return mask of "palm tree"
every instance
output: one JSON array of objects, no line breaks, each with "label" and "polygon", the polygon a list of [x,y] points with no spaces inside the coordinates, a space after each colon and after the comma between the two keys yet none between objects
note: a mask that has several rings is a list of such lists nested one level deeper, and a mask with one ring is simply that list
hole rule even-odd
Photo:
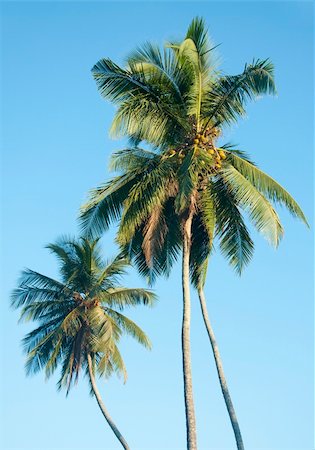
[{"label": "palm tree", "polygon": [[[193,19],[183,42],[167,44],[163,51],[149,43],[138,49],[128,58],[128,64],[125,70],[108,59],[101,59],[92,70],[102,96],[119,105],[111,129],[113,136],[128,136],[132,147],[113,155],[112,166],[113,170],[120,170],[121,174],[91,192],[89,202],[83,207],[81,218],[84,231],[97,235],[108,228],[112,221],[121,220],[117,240],[134,260],[140,273],[149,277],[151,283],[160,274],[168,274],[182,248],[183,315],[182,332],[183,364],[188,450],[197,448],[190,360],[190,306],[189,273],[193,283],[198,290],[204,319],[213,349],[222,389],[234,431],[238,449],[244,448],[235,413],[227,388],[217,348],[207,315],[203,289],[206,265],[215,236],[219,241],[220,249],[233,267],[240,273],[252,256],[253,244],[241,212],[246,212],[254,226],[276,246],[284,233],[279,218],[271,203],[278,203],[286,206],[291,213],[306,222],[302,211],[290,195],[275,181],[257,168],[244,153],[229,146],[218,145],[217,141],[225,127],[244,115],[246,101],[264,93],[274,93],[273,67],[269,60],[258,60],[246,66],[240,75],[223,77],[214,64],[213,51],[202,19]],[[138,147],[142,141],[151,146],[152,152]]]},{"label": "palm tree", "polygon": [[45,368],[46,377],[51,376],[60,364],[61,376],[57,384],[58,389],[65,388],[68,393],[72,385],[78,381],[80,371],[85,371],[88,376],[93,393],[104,417],[124,449],[129,449],[127,442],[111,418],[102,400],[96,384],[95,375],[108,377],[113,373],[122,374],[126,382],[127,374],[124,362],[118,348],[119,339],[123,333],[129,334],[145,347],[150,349],[150,341],[143,331],[132,321],[118,311],[128,306],[145,305],[152,305],[156,296],[149,290],[122,287],[119,283],[121,277],[126,271],[129,262],[121,256],[107,261],[102,261],[98,240],[89,241],[83,237],[79,240],[64,238],[47,246],[60,262],[61,282],[29,269],[23,271],[18,286],[12,293],[12,307],[21,309],[21,319],[39,321],[39,327],[27,334],[23,341],[24,347],[27,354],[26,368],[27,374],[35,373]]},{"label": "palm tree", "polygon": [[[239,450],[244,448],[239,426],[228,389],[218,348],[208,315],[204,292],[204,285],[208,259],[212,249],[215,237],[223,254],[239,275],[253,255],[254,245],[241,213],[251,211],[250,218],[255,227],[273,244],[277,246],[283,230],[278,217],[268,199],[287,207],[294,216],[306,221],[302,211],[292,197],[279,184],[249,161],[239,150],[224,150],[226,154],[224,168],[217,177],[199,180],[195,210],[192,222],[190,273],[191,280],[198,293],[203,317],[212,347],[221,387]],[[134,260],[140,274],[146,277],[151,285],[160,274],[168,275],[181,247],[181,222],[175,206],[178,191],[176,171],[181,170],[181,164],[176,159],[137,148],[120,151],[112,156],[112,169],[124,171],[122,175],[114,178],[91,193],[91,201],[83,208],[82,217],[84,228],[99,234],[115,219],[121,216],[121,222],[117,237],[124,251]],[[144,208],[161,173],[165,174],[161,181],[168,195],[162,203],[156,203],[151,213],[135,229],[130,231],[133,222],[127,220],[131,213],[127,208]],[[233,187],[225,176],[235,169],[244,178],[243,185]],[[244,189],[245,199],[236,195],[236,189]],[[247,198],[249,187],[250,182],[251,197]],[[153,179],[148,182],[148,172]],[[258,217],[260,207],[262,216]],[[172,186],[173,191],[166,188]],[[135,201],[139,196],[139,204]]]}]

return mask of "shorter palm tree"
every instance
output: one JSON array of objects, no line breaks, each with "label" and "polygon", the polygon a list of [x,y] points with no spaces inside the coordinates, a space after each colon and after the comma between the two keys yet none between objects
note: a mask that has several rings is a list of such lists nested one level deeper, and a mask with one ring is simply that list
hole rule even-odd
[{"label": "shorter palm tree", "polygon": [[120,286],[119,282],[129,263],[121,255],[105,263],[101,258],[98,239],[91,241],[83,238],[79,240],[63,238],[56,243],[46,246],[59,258],[61,278],[60,282],[29,269],[23,271],[18,286],[12,293],[12,307],[21,308],[21,319],[39,321],[39,327],[27,334],[23,341],[27,355],[26,368],[27,374],[35,373],[44,368],[47,378],[61,365],[61,376],[58,382],[58,389],[65,387],[67,394],[73,384],[77,382],[81,370],[85,371],[89,378],[91,389],[106,420],[124,449],[129,450],[129,446],[110,416],[102,400],[96,385],[95,375],[108,377],[114,372],[123,376],[126,382],[127,374],[124,362],[118,348],[118,343],[122,334],[126,332],[147,348],[151,346],[148,337],[136,324],[118,311],[127,306],[152,305],[156,297],[151,290],[127,288]]}]

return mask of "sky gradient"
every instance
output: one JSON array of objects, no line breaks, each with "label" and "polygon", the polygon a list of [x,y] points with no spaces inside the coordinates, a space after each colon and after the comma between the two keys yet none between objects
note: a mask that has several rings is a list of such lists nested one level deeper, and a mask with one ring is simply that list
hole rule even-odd
[{"label": "sky gradient", "polygon": [[[67,398],[55,388],[57,375],[46,382],[42,373],[30,378],[25,377],[21,338],[32,328],[31,324],[17,325],[18,313],[9,309],[9,296],[21,269],[27,267],[57,278],[57,263],[44,246],[63,234],[78,235],[77,215],[88,191],[110,177],[108,166],[110,153],[123,147],[124,143],[110,140],[107,134],[115,108],[100,97],[90,73],[92,65],[102,57],[109,57],[120,64],[133,48],[147,40],[162,43],[171,38],[183,38],[190,20],[197,14],[205,18],[214,43],[219,44],[223,72],[237,74],[254,58],[269,58],[274,62],[278,97],[262,99],[248,106],[248,117],[226,131],[223,141],[233,142],[250,154],[258,165],[288,189],[302,207],[312,226],[313,209],[312,153],[313,143],[313,10],[311,2],[235,2],[138,2],[6,2],[2,3],[2,169],[2,209],[1,396],[1,450],[112,450],[120,448],[89,392],[87,381],[82,378]],[[210,263],[206,291],[209,309],[247,450],[311,450],[313,446],[313,232],[280,209],[285,235],[277,251],[269,247],[262,237],[253,232],[256,247],[254,259],[241,278],[237,277],[217,250]],[[121,343],[129,375],[126,385],[114,378],[98,382],[105,403],[133,450],[181,450],[185,448],[185,424],[180,350],[181,304],[180,269],[177,264],[169,280],[160,279],[155,286],[160,302],[152,309],[142,308],[126,311],[151,337],[153,349],[150,353],[129,339]],[[192,358],[199,450],[231,450],[235,448],[232,431],[221,393],[195,293],[192,298]],[[115,226],[103,238],[105,256],[115,255]],[[144,281],[133,270],[124,281],[132,286],[145,286]]]}]

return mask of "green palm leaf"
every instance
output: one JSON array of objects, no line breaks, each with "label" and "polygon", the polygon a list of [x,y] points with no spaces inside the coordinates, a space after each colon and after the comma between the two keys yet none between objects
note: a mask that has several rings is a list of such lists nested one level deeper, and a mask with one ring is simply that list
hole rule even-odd
[{"label": "green palm leaf", "polygon": [[106,304],[110,306],[115,306],[121,309],[127,306],[136,306],[141,304],[149,306],[153,306],[157,298],[155,294],[152,291],[144,289],[136,289],[121,287],[112,288],[102,295],[101,298],[102,303]]},{"label": "green palm leaf", "polygon": [[152,345],[149,339],[140,327],[139,327],[131,320],[122,314],[110,308],[104,308],[107,314],[109,314],[119,325],[126,333],[130,335],[146,348],[151,349]]},{"label": "green palm leaf", "polygon": [[233,191],[229,189],[222,179],[218,179],[213,186],[213,191],[216,214],[216,233],[219,239],[221,252],[227,259],[230,265],[235,269],[238,274],[241,274],[242,270],[249,262],[253,254],[254,245],[237,204],[237,199]]},{"label": "green palm leaf", "polygon": [[204,103],[203,116],[207,125],[211,123],[214,126],[222,125],[237,121],[240,116],[244,116],[245,112],[245,102],[263,94],[276,94],[273,74],[274,70],[272,63],[268,60],[255,60],[252,64],[246,65],[242,74],[235,76],[225,76],[220,78],[213,86],[206,97]]},{"label": "green palm leaf", "polygon": [[238,204],[243,210],[249,213],[249,218],[257,229],[260,232],[267,238],[272,245],[277,246],[283,234],[283,230],[278,215],[272,206],[262,194],[240,173],[232,166],[230,165],[223,170],[221,175],[228,187],[233,193]]},{"label": "green palm leaf", "polygon": [[178,61],[168,49],[163,49],[163,52],[155,45],[147,41],[145,44],[138,48],[130,54],[127,60],[128,66],[132,68],[132,72],[138,72],[144,76],[148,83],[153,83],[159,85],[163,85],[166,89],[171,90],[174,100],[177,100],[179,104],[185,107],[184,99],[182,94],[185,93],[186,85],[182,83],[186,80],[182,75],[178,65]]},{"label": "green palm leaf", "polygon": [[154,91],[151,86],[146,85],[145,80],[138,74],[134,74],[130,71],[121,68],[107,57],[97,62],[92,69],[92,73],[102,97],[103,96],[114,102],[120,102],[131,96],[134,96],[140,93],[143,94],[148,95],[151,100],[158,101],[157,95]]},{"label": "green palm leaf", "polygon": [[116,177],[98,188],[91,191],[89,201],[81,207],[80,221],[82,229],[86,235],[93,236],[93,237],[98,236],[108,229],[111,223],[117,221],[120,217],[123,208],[123,204],[126,199],[133,184],[137,179],[134,174],[129,174]]},{"label": "green palm leaf", "polygon": [[303,212],[297,203],[287,191],[278,183],[276,181],[254,165],[234,153],[229,153],[228,160],[233,167],[239,171],[254,187],[272,201],[284,205],[294,217],[301,219],[307,226],[309,224]]}]

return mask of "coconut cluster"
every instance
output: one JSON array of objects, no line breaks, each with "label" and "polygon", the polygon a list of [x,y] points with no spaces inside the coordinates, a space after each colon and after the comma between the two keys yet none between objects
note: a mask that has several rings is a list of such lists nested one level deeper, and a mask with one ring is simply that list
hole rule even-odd
[{"label": "coconut cluster", "polygon": [[[219,136],[220,130],[216,128],[213,129],[206,129],[205,133],[201,134],[197,133],[194,138],[193,142],[195,149],[195,154],[202,156],[203,152],[206,152],[208,157],[210,156],[211,160],[211,164],[210,167],[211,171],[216,171],[222,168],[222,160],[226,159],[226,154],[222,149],[218,149],[214,144],[214,140]],[[207,164],[202,158],[200,163]]]},{"label": "coconut cluster", "polygon": [[[226,153],[221,149],[216,148],[214,144],[215,139],[220,135],[220,130],[217,128],[207,128],[202,134],[194,132],[192,136],[190,136],[186,143],[179,147],[175,149],[171,149],[167,152],[166,156],[170,158],[174,157],[178,158],[180,164],[186,156],[187,152],[193,148],[195,156],[200,156],[200,161],[202,165],[208,166],[204,168],[213,173],[214,173],[221,169],[222,165],[222,160],[226,159]],[[201,157],[206,153],[207,155],[207,162]],[[209,168],[209,158],[209,156],[211,161]]]}]

